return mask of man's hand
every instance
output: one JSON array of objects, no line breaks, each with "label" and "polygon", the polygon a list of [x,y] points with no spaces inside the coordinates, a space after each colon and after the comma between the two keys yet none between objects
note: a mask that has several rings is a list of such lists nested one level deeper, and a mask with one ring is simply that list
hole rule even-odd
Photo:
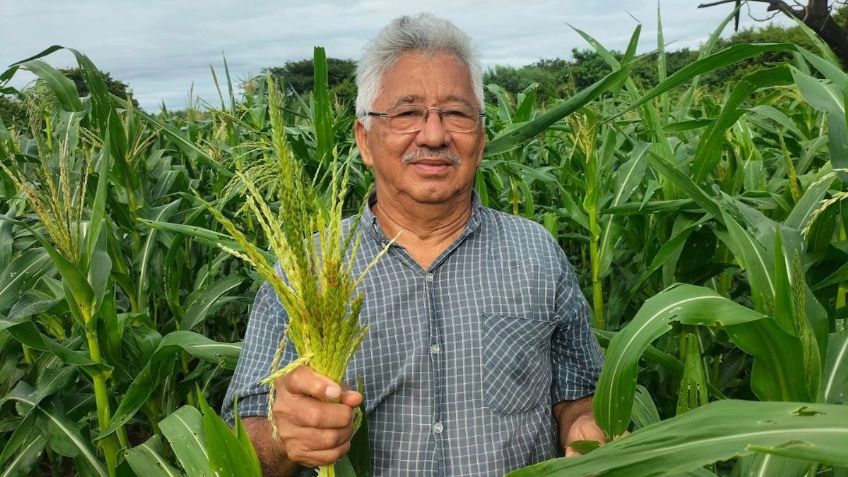
[{"label": "man's hand", "polygon": [[350,440],[353,434],[354,411],[363,401],[362,395],[355,391],[344,389],[330,379],[317,373],[308,367],[301,366],[275,381],[276,393],[272,411],[277,427],[279,437],[288,460],[307,466],[319,466],[333,464],[350,450]]},{"label": "man's hand", "polygon": [[577,451],[569,446],[573,441],[588,440],[597,441],[602,444],[607,442],[604,434],[597,424],[593,416],[592,403],[593,396],[588,396],[574,401],[563,401],[554,405],[553,412],[559,426],[560,436],[560,441],[566,457],[582,455]]}]

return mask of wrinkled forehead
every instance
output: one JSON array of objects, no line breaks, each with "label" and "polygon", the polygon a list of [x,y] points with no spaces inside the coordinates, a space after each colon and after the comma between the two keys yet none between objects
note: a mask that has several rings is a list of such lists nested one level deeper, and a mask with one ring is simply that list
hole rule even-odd
[{"label": "wrinkled forehead", "polygon": [[477,105],[469,67],[461,58],[450,52],[416,52],[406,52],[398,57],[382,76],[378,98],[379,102],[393,105],[407,103],[443,103],[458,102],[472,106]]}]

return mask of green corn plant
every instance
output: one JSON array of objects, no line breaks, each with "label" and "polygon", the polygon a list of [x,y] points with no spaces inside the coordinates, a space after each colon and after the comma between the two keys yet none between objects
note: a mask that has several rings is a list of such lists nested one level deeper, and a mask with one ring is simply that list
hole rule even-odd
[{"label": "green corn plant", "polygon": [[[333,163],[332,168],[331,206],[325,211],[313,209],[315,194],[308,184],[301,181],[303,174],[286,141],[281,113],[282,97],[269,75],[268,81],[269,103],[275,165],[275,188],[279,202],[277,212],[273,211],[254,181],[241,171],[235,174],[247,192],[246,205],[259,225],[284,276],[275,271],[274,265],[252,241],[248,239],[235,223],[210,204],[198,198],[232,237],[240,249],[219,245],[226,251],[250,264],[275,290],[289,317],[286,333],[277,351],[270,375],[260,382],[270,386],[268,416],[276,436],[276,424],[270,411],[275,396],[273,382],[299,365],[306,365],[340,384],[348,362],[367,334],[367,327],[360,324],[358,318],[364,296],[356,290],[367,272],[383,254],[378,255],[357,277],[353,275],[352,266],[361,238],[356,232],[360,216],[356,216],[348,230],[344,231],[342,221],[349,167],[342,171]],[[280,369],[279,364],[287,340],[291,341],[298,353],[299,358]],[[335,475],[334,466],[322,466],[319,473],[322,477]]]}]

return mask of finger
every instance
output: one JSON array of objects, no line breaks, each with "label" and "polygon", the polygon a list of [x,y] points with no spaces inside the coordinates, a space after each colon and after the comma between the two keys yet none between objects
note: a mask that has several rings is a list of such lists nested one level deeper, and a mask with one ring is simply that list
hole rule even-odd
[{"label": "finger", "polygon": [[299,366],[293,371],[278,379],[276,383],[278,389],[281,387],[286,391],[292,394],[297,394],[309,396],[319,399],[329,401],[335,401],[339,399],[342,393],[341,387],[331,379],[318,373],[306,366]]},{"label": "finger", "polygon": [[294,461],[310,467],[331,465],[336,462],[349,452],[350,446],[349,441],[337,447],[323,450],[313,451],[302,449],[294,449],[289,454],[290,459]]},{"label": "finger", "polygon": [[363,401],[363,397],[361,393],[351,390],[347,389],[342,391],[340,402],[352,408],[355,408],[361,405]]},{"label": "finger", "polygon": [[565,457],[572,457],[584,455],[581,453],[569,446],[570,447],[566,447],[565,452]]},{"label": "finger", "polygon": [[341,429],[333,429],[311,430],[311,432],[304,436],[303,443],[304,450],[311,452],[315,452],[335,449],[344,445],[350,441],[353,435],[353,427],[349,426]]},{"label": "finger", "polygon": [[321,401],[311,397],[302,395],[289,395],[285,398],[275,401],[273,412],[280,421],[287,422],[299,427],[318,429],[340,429],[352,426],[354,414],[353,408],[345,404]]}]

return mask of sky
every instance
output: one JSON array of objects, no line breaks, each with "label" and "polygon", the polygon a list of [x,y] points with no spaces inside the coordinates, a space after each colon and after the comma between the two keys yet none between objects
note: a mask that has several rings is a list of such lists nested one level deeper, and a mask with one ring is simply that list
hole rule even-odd
[{"label": "sky", "polygon": [[[236,82],[260,73],[266,67],[283,65],[287,61],[311,58],[314,46],[324,46],[329,57],[357,59],[366,43],[393,17],[425,11],[449,19],[471,36],[485,68],[497,65],[523,66],[547,58],[568,58],[573,48],[591,48],[572,28],[581,29],[609,49],[624,50],[637,24],[642,24],[639,52],[655,50],[657,42],[657,0],[542,0],[538,1],[468,0],[433,0],[426,2],[405,2],[385,0],[254,0],[250,1],[212,0],[197,1],[163,0],[128,1],[122,0],[0,0],[0,70],[56,44],[81,50],[102,70],[128,84],[143,109],[156,112],[163,102],[170,109],[184,109],[189,101],[189,90],[197,97],[215,104],[219,102],[210,67],[222,78],[224,56]],[[732,10],[731,4],[698,10],[699,0],[664,0],[660,6],[664,37],[668,49],[697,48]],[[755,25],[755,19],[769,17],[762,4],[743,8],[741,27]],[[58,51],[45,58],[54,67],[74,66],[73,57],[66,51]],[[20,71],[10,84],[19,88],[34,77]],[[790,21],[778,16],[773,21],[786,25]]]}]

